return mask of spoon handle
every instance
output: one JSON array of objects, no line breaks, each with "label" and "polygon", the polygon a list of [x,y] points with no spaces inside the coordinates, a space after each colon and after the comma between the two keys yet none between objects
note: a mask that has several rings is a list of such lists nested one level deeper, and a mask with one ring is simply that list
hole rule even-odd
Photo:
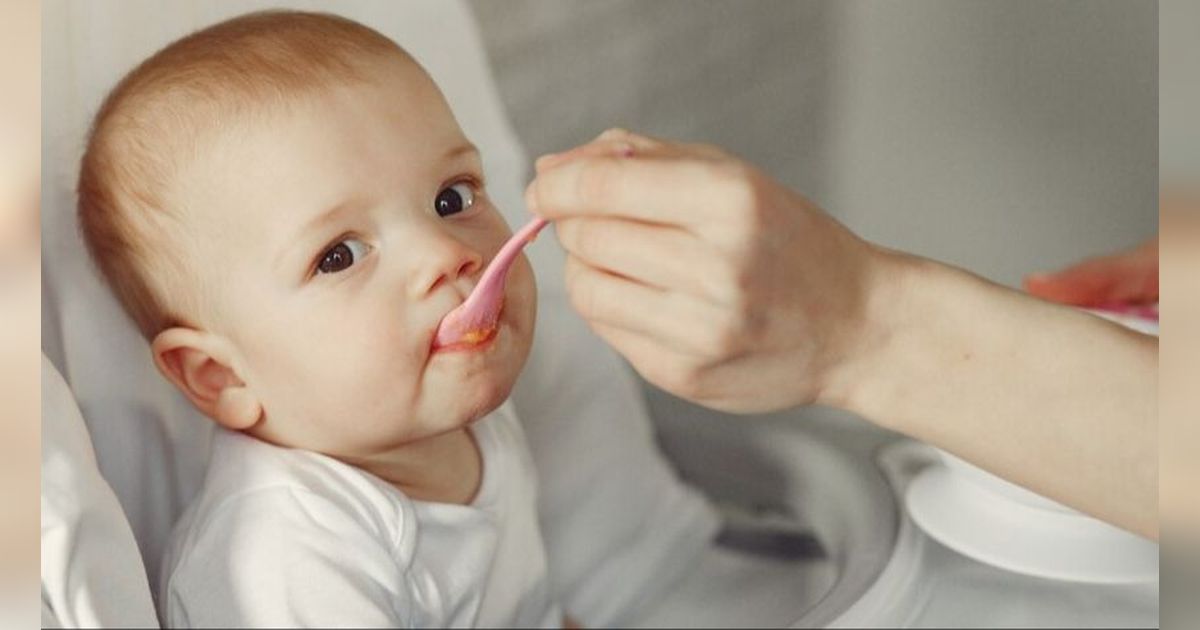
[{"label": "spoon handle", "polygon": [[509,267],[515,258],[527,244],[532,242],[537,233],[549,222],[545,219],[539,217],[534,219],[517,231],[502,247],[483,273],[478,284],[471,293],[466,302],[471,303],[483,300],[492,299],[498,288],[502,287]]}]

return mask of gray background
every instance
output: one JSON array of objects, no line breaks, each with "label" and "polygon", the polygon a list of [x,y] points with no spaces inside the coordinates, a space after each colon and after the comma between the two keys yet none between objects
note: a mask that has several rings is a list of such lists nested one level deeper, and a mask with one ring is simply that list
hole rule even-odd
[{"label": "gray background", "polygon": [[966,267],[999,282],[1016,286],[1025,273],[1136,243],[1157,231],[1157,3],[1150,1],[986,1],[832,2],[675,0],[473,1],[502,95],[520,137],[532,155],[577,145],[610,125],[724,146],[805,193],[868,239]]}]

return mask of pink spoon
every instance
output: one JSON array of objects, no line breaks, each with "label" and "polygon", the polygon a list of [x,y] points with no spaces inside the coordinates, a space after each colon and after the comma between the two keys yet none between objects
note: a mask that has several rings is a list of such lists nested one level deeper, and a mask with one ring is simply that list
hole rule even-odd
[{"label": "pink spoon", "polygon": [[536,218],[515,233],[502,247],[483,273],[479,282],[465,301],[446,315],[439,324],[434,341],[434,349],[450,346],[468,346],[478,344],[490,339],[495,330],[503,301],[503,291],[508,270],[525,245],[533,241],[538,232],[548,223],[545,219]]}]

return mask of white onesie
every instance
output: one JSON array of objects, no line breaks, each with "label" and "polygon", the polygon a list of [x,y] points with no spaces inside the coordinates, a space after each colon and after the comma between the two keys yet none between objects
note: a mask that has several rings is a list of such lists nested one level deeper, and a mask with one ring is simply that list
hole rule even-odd
[{"label": "white onesie", "polygon": [[537,520],[535,474],[524,435],[509,402],[472,426],[484,462],[479,494],[469,506],[415,501],[379,478],[321,454],[279,447],[224,429],[216,434],[204,487],[176,526],[165,559],[158,603],[167,627],[333,627],[561,627],[563,613],[550,594],[545,553]]}]

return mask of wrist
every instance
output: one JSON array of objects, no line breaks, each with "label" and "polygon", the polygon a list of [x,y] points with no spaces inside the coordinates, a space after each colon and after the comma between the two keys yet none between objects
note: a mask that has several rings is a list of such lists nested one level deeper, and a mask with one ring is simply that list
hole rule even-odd
[{"label": "wrist", "polygon": [[952,285],[963,282],[954,269],[930,260],[869,244],[862,280],[858,312],[846,322],[843,342],[832,349],[818,395],[818,403],[852,412],[886,428],[908,433],[905,427],[897,426],[896,416],[891,411],[907,389],[927,378],[936,378],[935,346],[950,343],[951,330],[939,320],[947,316],[946,305],[958,289]]}]

